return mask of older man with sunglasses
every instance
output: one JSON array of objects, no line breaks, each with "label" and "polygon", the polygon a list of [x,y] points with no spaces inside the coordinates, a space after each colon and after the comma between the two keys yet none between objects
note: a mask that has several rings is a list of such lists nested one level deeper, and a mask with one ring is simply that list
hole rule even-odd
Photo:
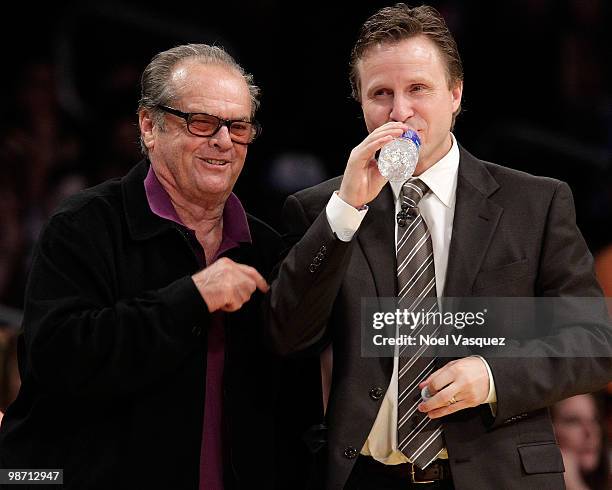
[{"label": "older man with sunglasses", "polygon": [[280,252],[281,242],[275,231],[246,213],[232,190],[243,168],[248,148],[261,131],[254,118],[259,91],[248,74],[222,49],[205,45],[183,45],[158,54],[144,70],[138,114],[142,148],[146,158],[121,179],[112,180],[72,197],[55,212],[42,234],[33,264],[26,298],[24,332],[19,344],[23,386],[15,403],[9,407],[0,432],[0,468],[63,469],[64,488],[85,489],[135,488],[192,489],[248,488],[255,481],[260,488],[274,488],[274,404],[279,366],[261,347],[259,302],[268,285],[264,278]]}]

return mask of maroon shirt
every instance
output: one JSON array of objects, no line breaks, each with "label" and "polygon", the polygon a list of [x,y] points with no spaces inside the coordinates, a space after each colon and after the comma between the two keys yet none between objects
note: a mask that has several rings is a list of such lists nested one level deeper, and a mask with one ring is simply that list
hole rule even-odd
[{"label": "maroon shirt", "polygon": [[[204,415],[200,463],[200,490],[223,490],[223,381],[224,359],[224,314],[220,311],[212,313],[211,324],[208,334],[208,341]],[[245,211],[236,195],[231,193],[224,206],[222,240],[218,250],[210,263],[215,261],[230,249],[239,247],[241,243],[251,243],[251,236]],[[144,182],[145,190],[149,206],[154,214],[184,226],[172,204],[168,194],[159,181],[151,165]],[[200,260],[206,264],[203,249]]]}]

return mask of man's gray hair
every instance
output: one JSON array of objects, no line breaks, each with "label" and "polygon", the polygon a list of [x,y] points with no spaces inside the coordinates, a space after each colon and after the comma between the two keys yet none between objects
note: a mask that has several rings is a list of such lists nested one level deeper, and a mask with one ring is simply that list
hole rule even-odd
[{"label": "man's gray hair", "polygon": [[[244,79],[248,87],[251,101],[251,118],[255,115],[260,103],[260,89],[254,82],[252,75],[247,73],[222,47],[203,44],[187,44],[178,46],[159,53],[154,56],[143,72],[141,79],[141,95],[138,107],[138,112],[146,108],[150,113],[154,123],[163,129],[164,125],[163,112],[159,110],[158,105],[171,105],[178,96],[175,86],[170,82],[172,73],[177,64],[188,59],[192,59],[202,64],[223,65],[238,72]],[[141,136],[141,148],[145,156],[148,152],[143,142]]]}]

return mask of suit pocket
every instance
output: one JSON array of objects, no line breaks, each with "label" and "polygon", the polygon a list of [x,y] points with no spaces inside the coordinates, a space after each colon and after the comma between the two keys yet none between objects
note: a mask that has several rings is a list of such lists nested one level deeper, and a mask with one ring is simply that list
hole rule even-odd
[{"label": "suit pocket", "polygon": [[525,258],[518,261],[507,264],[491,269],[481,270],[478,274],[475,281],[473,290],[475,291],[489,287],[496,287],[505,284],[527,277],[529,272],[529,260]]},{"label": "suit pocket", "polygon": [[536,443],[524,444],[517,447],[523,468],[526,474],[549,473],[560,473],[565,471],[561,454],[558,445],[554,442],[540,442]]}]

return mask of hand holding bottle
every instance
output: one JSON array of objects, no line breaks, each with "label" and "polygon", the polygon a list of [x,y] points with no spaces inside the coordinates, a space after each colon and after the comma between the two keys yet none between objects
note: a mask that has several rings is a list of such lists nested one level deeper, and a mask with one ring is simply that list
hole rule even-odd
[{"label": "hand holding bottle", "polygon": [[377,162],[374,158],[375,153],[386,144],[401,136],[409,128],[402,122],[389,122],[372,131],[362,142],[351,151],[338,195],[343,200],[354,207],[359,208],[372,201],[380,192],[387,182],[386,178],[380,174]]},{"label": "hand holding bottle", "polygon": [[392,182],[404,182],[409,179],[413,175],[417,165],[419,156],[419,150],[421,145],[421,141],[417,133],[413,130],[409,129],[400,136],[382,147],[378,160],[378,167],[382,176]]}]

